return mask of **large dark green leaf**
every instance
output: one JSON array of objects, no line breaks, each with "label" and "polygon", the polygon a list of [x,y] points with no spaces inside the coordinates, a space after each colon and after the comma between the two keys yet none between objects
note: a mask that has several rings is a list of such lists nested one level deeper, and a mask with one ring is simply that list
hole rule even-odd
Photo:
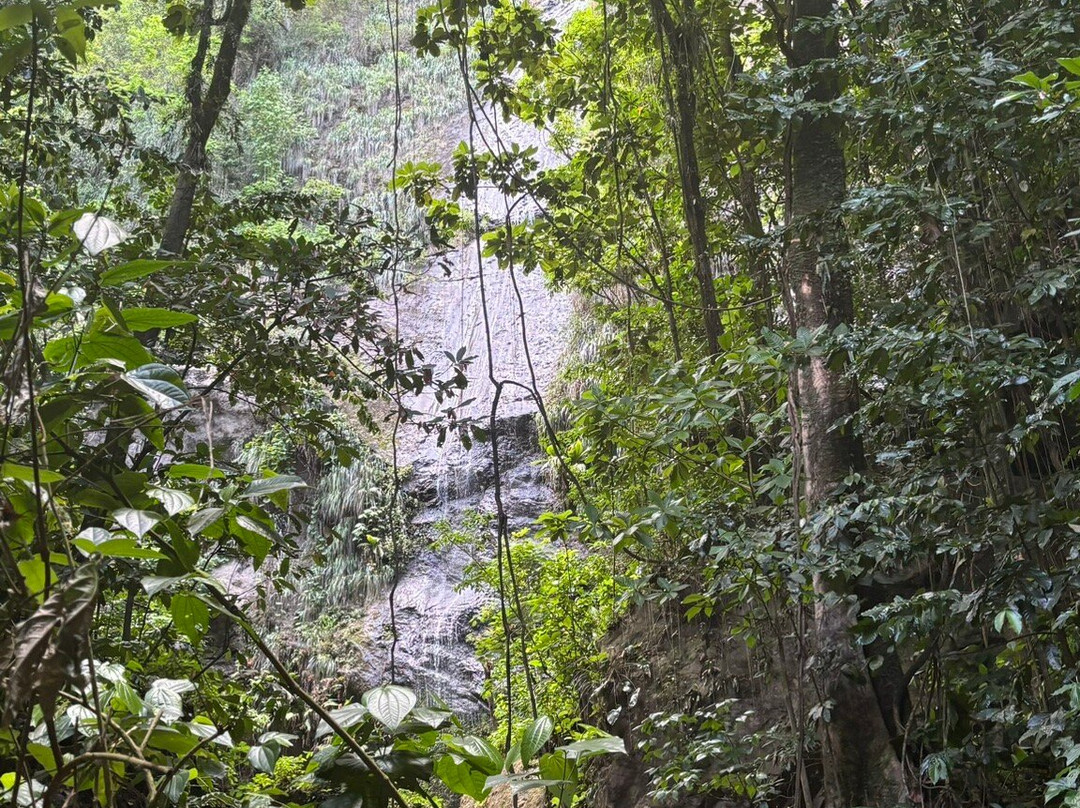
[{"label": "large dark green leaf", "polygon": [[180,376],[173,368],[157,363],[147,363],[124,375],[125,381],[145,396],[154,405],[168,409],[184,406],[190,399],[190,394],[186,389]]}]

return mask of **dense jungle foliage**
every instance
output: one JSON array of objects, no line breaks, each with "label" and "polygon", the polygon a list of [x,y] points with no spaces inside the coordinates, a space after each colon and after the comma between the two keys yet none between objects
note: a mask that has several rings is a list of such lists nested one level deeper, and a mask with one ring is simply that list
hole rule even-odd
[{"label": "dense jungle foliage", "polygon": [[[353,0],[13,0],[0,7],[0,468],[3,697],[0,790],[15,806],[456,806],[464,799],[571,806],[1080,806],[1080,355],[1077,348],[1080,257],[1080,6],[1072,0],[632,0],[535,6],[512,0],[442,0],[425,6]],[[303,668],[347,665],[331,642],[354,631],[337,607],[347,593],[381,591],[414,544],[395,438],[408,428],[499,451],[500,379],[490,418],[460,418],[475,357],[452,351],[436,362],[402,340],[386,309],[402,290],[398,274],[470,241],[504,273],[538,272],[575,302],[573,336],[556,391],[528,389],[564,506],[512,533],[503,506],[443,531],[438,544],[472,553],[467,583],[494,595],[474,639],[489,676],[490,726],[468,727],[431,697],[390,682],[360,694],[314,690]],[[263,428],[240,452],[226,452],[230,419],[248,417]],[[222,582],[224,567],[252,571],[245,593]],[[283,607],[309,627],[280,637]],[[433,415],[411,409],[421,394],[439,403]],[[503,214],[481,202],[496,190]]]}]

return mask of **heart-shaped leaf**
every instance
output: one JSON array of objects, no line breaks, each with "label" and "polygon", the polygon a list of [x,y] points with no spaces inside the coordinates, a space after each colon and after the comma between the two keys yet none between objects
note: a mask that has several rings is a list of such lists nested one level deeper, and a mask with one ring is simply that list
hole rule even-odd
[{"label": "heart-shaped leaf", "polygon": [[156,513],[128,508],[122,508],[113,512],[112,517],[117,523],[140,538],[144,536],[158,524],[162,521],[162,517]]},{"label": "heart-shaped leaf", "polygon": [[387,685],[370,690],[364,694],[363,702],[374,718],[391,730],[396,730],[408,715],[417,702],[416,696],[410,689],[395,685]]}]

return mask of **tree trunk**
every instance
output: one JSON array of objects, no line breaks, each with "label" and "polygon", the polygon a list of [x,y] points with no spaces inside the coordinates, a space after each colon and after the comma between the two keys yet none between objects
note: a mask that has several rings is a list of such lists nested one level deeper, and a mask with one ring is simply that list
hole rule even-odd
[{"label": "tree trunk", "polygon": [[[794,0],[792,12],[792,66],[811,70],[805,85],[807,105],[792,130],[788,218],[792,233],[785,262],[797,329],[830,331],[853,320],[851,281],[843,261],[832,260],[846,248],[838,212],[846,191],[845,164],[838,119],[825,108],[840,92],[829,61],[838,56],[834,33],[820,22],[834,13],[833,0]],[[903,772],[882,716],[864,655],[852,636],[860,605],[848,581],[817,576],[814,585],[819,597],[815,615],[817,668],[822,700],[831,705],[822,728],[825,808],[892,807],[906,802]],[[837,425],[858,409],[858,391],[851,381],[825,357],[810,357],[795,372],[807,510],[814,511],[849,473],[865,468],[860,438],[849,428]]]},{"label": "tree trunk", "polygon": [[667,70],[668,59],[664,58],[665,74],[674,73],[674,88],[668,87],[669,103],[675,140],[684,215],[693,254],[693,264],[701,295],[705,332],[709,353],[713,355],[719,354],[719,339],[722,332],[712,272],[705,207],[701,192],[701,176],[694,136],[697,108],[694,86],[696,58],[696,34],[692,0],[687,0],[682,19],[676,23],[663,0],[650,0],[662,56],[667,45],[672,70]]},{"label": "tree trunk", "polygon": [[184,249],[199,180],[207,168],[206,145],[231,91],[232,77],[243,30],[250,13],[252,0],[230,0],[226,8],[221,43],[215,60],[209,89],[203,94],[203,71],[213,23],[214,0],[206,0],[201,16],[199,44],[188,76],[187,97],[190,109],[187,132],[188,138],[176,185],[167,216],[161,241],[162,252],[180,255]]}]

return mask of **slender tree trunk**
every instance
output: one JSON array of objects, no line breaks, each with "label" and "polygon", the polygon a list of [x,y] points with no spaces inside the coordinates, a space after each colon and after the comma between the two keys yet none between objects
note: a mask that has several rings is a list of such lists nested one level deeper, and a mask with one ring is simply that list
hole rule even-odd
[{"label": "slender tree trunk", "polygon": [[161,242],[161,251],[178,255],[183,252],[198,184],[207,167],[206,145],[231,91],[233,72],[243,30],[250,13],[252,0],[230,0],[226,7],[221,42],[215,59],[209,88],[203,94],[203,74],[213,21],[214,0],[205,0],[201,21],[199,42],[188,79],[187,98],[190,109],[187,131],[188,138],[176,185],[167,216]]},{"label": "slender tree trunk", "polygon": [[[792,66],[812,72],[805,85],[807,104],[791,133],[789,223],[793,231],[785,261],[797,328],[833,330],[853,320],[851,279],[841,259],[845,244],[838,209],[846,194],[845,163],[838,120],[824,107],[840,93],[829,62],[838,55],[834,35],[820,20],[834,13],[833,0],[794,0],[792,15]],[[819,596],[815,616],[817,668],[823,699],[830,706],[823,726],[824,808],[891,807],[905,803],[904,776],[880,710],[862,649],[855,642],[853,631],[860,607],[848,581],[818,576],[814,583]],[[825,357],[810,357],[795,372],[807,509],[818,507],[847,475],[865,467],[860,438],[840,424],[858,409],[857,388]],[[843,549],[839,546],[820,548],[826,551]]]},{"label": "slender tree trunk", "polygon": [[[693,256],[693,264],[701,295],[706,339],[710,355],[719,354],[719,340],[722,330],[716,298],[707,230],[706,212],[701,190],[701,176],[694,136],[697,110],[694,82],[696,59],[696,34],[692,0],[686,0],[683,18],[677,22],[671,15],[664,0],[650,0],[662,56],[665,50],[669,53],[671,70],[674,75],[674,88],[668,88],[680,179],[684,215]],[[665,67],[670,63],[664,58]]]}]

